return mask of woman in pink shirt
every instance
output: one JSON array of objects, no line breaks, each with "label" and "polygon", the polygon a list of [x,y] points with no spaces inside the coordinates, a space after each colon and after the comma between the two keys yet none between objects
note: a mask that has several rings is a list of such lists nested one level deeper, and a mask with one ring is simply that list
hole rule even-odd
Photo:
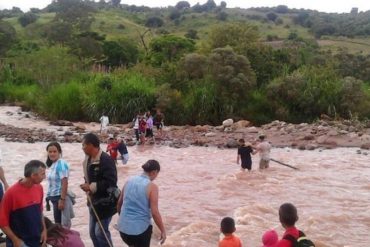
[{"label": "woman in pink shirt", "polygon": [[59,224],[56,224],[52,223],[50,219],[44,216],[45,220],[45,224],[47,229],[47,244],[48,244],[54,247],[84,247],[84,243],[82,241],[78,232],[70,229],[65,228]]}]

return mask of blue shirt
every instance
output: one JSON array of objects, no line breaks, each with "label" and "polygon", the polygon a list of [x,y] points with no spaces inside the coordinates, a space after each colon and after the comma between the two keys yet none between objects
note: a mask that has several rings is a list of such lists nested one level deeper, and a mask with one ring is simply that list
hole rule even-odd
[{"label": "blue shirt", "polygon": [[120,214],[118,222],[118,228],[120,232],[130,235],[138,235],[144,232],[148,228],[151,223],[151,215],[150,204],[149,199],[147,193],[148,186],[151,181],[150,181],[149,177],[143,174],[139,176],[134,176],[129,179],[124,188],[124,196]]},{"label": "blue shirt", "polygon": [[61,194],[62,185],[61,182],[63,178],[68,178],[69,176],[69,164],[65,161],[61,159],[58,159],[57,161],[53,163],[49,169],[48,176],[47,174],[48,186],[49,184],[48,189],[47,196],[60,196]]}]

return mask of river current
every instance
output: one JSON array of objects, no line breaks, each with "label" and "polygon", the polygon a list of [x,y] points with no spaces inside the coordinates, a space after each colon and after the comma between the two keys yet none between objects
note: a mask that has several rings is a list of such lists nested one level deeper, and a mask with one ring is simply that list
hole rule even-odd
[{"label": "river current", "polygon": [[[194,247],[207,247],[216,246],[220,237],[219,224],[223,217],[230,216],[236,220],[236,233],[242,240],[244,247],[260,247],[262,234],[269,229],[276,229],[281,237],[284,231],[279,222],[278,209],[283,202],[290,202],[296,205],[299,216],[298,227],[306,233],[318,246],[333,247],[370,247],[370,156],[363,150],[359,151],[355,148],[339,148],[327,150],[302,151],[288,148],[272,148],[271,157],[300,169],[296,170],[271,162],[268,170],[261,172],[257,170],[259,157],[254,155],[252,172],[241,172],[236,162],[236,150],[199,147],[176,149],[165,146],[147,145],[128,147],[130,160],[127,165],[117,164],[118,183],[121,188],[129,176],[142,173],[141,165],[148,159],[157,159],[161,165],[161,171],[155,182],[159,187],[159,208],[163,218],[167,232],[167,242],[162,246],[173,247],[181,246]],[[85,197],[79,186],[83,181],[83,176],[81,163],[84,157],[80,143],[62,143],[63,158],[69,162],[71,167],[69,188],[78,195],[75,210],[76,216],[72,221],[72,228],[80,232],[83,240],[88,247],[92,246],[88,233],[88,214]],[[25,163],[32,159],[46,160],[46,143],[12,143],[0,138],[0,148],[2,152],[1,164],[6,172],[7,181],[12,184],[22,176]],[[125,246],[114,227],[117,222],[117,214],[113,219],[110,227],[115,246]],[[151,246],[158,246],[158,231],[155,227]],[[47,127],[44,122],[27,119],[39,127]],[[0,122],[9,123],[10,120],[0,113]],[[45,211],[46,215],[52,218],[52,211]],[[46,193],[47,184],[44,180],[43,185]],[[105,149],[106,143],[100,146]]]}]

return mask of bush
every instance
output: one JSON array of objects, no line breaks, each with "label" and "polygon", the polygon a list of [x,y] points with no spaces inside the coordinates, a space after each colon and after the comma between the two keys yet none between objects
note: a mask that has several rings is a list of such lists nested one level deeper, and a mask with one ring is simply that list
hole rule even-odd
[{"label": "bush", "polygon": [[54,87],[45,93],[42,99],[40,106],[40,112],[44,115],[51,119],[63,119],[72,121],[81,120],[85,119],[85,115],[82,106],[82,86],[79,82],[73,81],[66,84],[61,84]]},{"label": "bush", "polygon": [[17,102],[25,104],[27,106],[32,109],[37,110],[37,106],[39,102],[40,88],[36,85],[16,85],[10,82],[5,82],[0,84],[0,101],[1,103],[10,102],[12,103]]},{"label": "bush", "polygon": [[35,22],[38,18],[38,16],[31,12],[29,12],[24,14],[18,18],[18,22],[20,23],[22,27],[25,27],[30,24]]},{"label": "bush", "polygon": [[139,74],[125,71],[124,73],[118,72],[115,74],[107,76],[97,74],[91,77],[89,82],[86,85],[83,96],[83,109],[90,121],[97,121],[101,115],[103,113],[107,114],[113,122],[126,122],[131,121],[133,116],[139,111],[142,111],[154,108],[155,104],[155,87],[154,80],[145,77]]}]

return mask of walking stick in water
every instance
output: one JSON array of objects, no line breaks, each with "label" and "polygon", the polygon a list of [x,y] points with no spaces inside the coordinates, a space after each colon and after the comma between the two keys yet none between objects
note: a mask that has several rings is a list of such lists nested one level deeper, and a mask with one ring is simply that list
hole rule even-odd
[{"label": "walking stick in water", "polygon": [[105,231],[98,215],[97,214],[97,213],[92,203],[92,202],[91,198],[89,194],[87,194],[87,198],[89,202],[95,216],[102,231],[110,247],[113,247],[112,243],[110,242],[108,237]]},{"label": "walking stick in water", "polygon": [[289,167],[296,170],[300,170],[298,168],[287,164],[277,160],[270,158],[270,160],[282,165],[285,166]]}]

